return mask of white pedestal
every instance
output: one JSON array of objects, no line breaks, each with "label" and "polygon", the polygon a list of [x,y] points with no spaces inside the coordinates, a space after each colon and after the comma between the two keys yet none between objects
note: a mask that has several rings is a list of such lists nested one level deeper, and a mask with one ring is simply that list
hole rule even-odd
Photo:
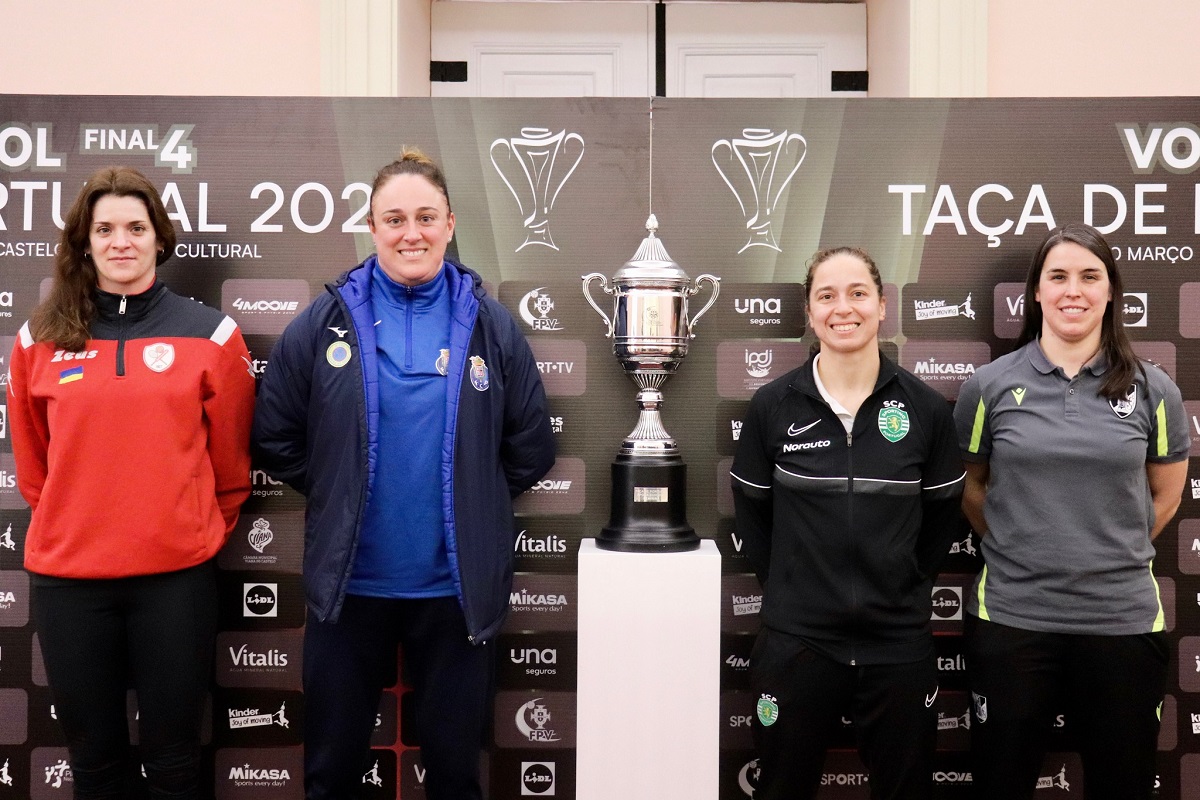
[{"label": "white pedestal", "polygon": [[720,556],[712,540],[703,540],[699,549],[688,553],[646,554],[612,552],[598,549],[594,539],[584,539],[579,553],[578,588],[577,800],[714,800],[718,797],[720,645]]}]

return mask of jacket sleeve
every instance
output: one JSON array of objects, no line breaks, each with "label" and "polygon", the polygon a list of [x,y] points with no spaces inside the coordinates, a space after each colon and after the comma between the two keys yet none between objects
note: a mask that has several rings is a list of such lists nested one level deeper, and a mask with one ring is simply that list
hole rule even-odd
[{"label": "jacket sleeve", "polygon": [[[249,441],[254,405],[254,380],[251,370],[249,352],[239,329],[234,327],[220,347],[218,362],[210,373],[203,402],[203,408],[208,430],[208,451],[215,478],[216,499],[226,524],[227,533],[233,531],[241,507],[251,492]],[[233,326],[233,321],[227,317],[221,327]],[[214,339],[223,332],[220,328]]]},{"label": "jacket sleeve", "polygon": [[500,450],[500,456],[511,496],[515,497],[529,488],[546,474],[555,463],[556,445],[550,422],[546,395],[535,358],[526,340],[508,313],[504,310],[502,323],[506,328],[504,421]]},{"label": "jacket sleeve", "polygon": [[314,364],[313,349],[308,332],[309,313],[303,312],[286,329],[273,348],[259,388],[254,417],[252,437],[252,451],[255,464],[274,478],[282,481],[304,494],[308,465],[308,444],[307,437],[310,390]]},{"label": "jacket sleeve", "polygon": [[46,404],[34,396],[31,384],[32,377],[30,359],[33,344],[26,326],[22,328],[10,357],[7,392],[8,422],[16,468],[18,489],[31,508],[36,509],[48,472],[49,429]]},{"label": "jacket sleeve", "polygon": [[917,563],[921,575],[928,579],[936,575],[948,554],[951,543],[966,536],[968,527],[961,510],[961,499],[965,483],[965,472],[959,451],[954,421],[950,407],[946,401],[937,396],[930,405],[931,433],[929,447],[922,475],[922,522],[917,544]]},{"label": "jacket sleeve", "polygon": [[765,586],[769,575],[770,558],[773,527],[773,486],[774,458],[769,446],[767,426],[769,422],[759,394],[752,399],[742,426],[731,471],[731,481],[734,501],[736,533],[742,538],[746,555],[761,584]]}]

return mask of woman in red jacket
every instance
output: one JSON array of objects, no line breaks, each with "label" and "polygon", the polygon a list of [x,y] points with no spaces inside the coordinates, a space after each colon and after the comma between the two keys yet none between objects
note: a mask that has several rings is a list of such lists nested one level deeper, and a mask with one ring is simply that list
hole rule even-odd
[{"label": "woman in red jacket", "polygon": [[198,797],[201,714],[209,680],[217,620],[214,557],[229,535],[250,489],[248,444],[254,389],[245,342],[233,321],[219,312],[170,292],[156,277],[156,268],[174,252],[175,234],[157,191],[143,175],[130,168],[109,168],[92,175],[69,211],[56,256],[53,289],[21,330],[12,356],[8,403],[19,490],[33,510],[25,550],[33,615],[59,722],[67,739],[76,798],[127,797],[139,768],[130,757],[125,687],[134,686],[139,712],[139,755],[151,796]]}]

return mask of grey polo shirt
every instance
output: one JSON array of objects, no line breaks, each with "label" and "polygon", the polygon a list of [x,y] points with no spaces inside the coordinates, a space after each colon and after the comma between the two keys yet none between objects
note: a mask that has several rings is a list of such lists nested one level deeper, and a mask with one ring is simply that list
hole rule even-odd
[{"label": "grey polo shirt", "polygon": [[1125,401],[1113,402],[1097,394],[1108,363],[1101,354],[1071,379],[1048,361],[1037,340],[979,369],[964,385],[955,408],[955,420],[964,461],[989,463],[990,475],[983,513],[989,529],[980,542],[985,563],[966,605],[970,614],[1005,625],[1035,631],[1086,634],[1123,635],[1163,630],[1164,617],[1151,562],[1155,552],[1148,535],[1155,518],[1145,468],[1147,462],[1172,463],[1188,458],[1190,438],[1180,391],[1162,370],[1148,363]]}]

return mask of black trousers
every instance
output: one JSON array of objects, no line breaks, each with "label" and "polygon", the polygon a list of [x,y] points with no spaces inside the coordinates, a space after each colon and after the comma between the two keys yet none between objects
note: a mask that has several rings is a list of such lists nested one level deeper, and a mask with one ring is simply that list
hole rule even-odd
[{"label": "black trousers", "polygon": [[370,739],[382,691],[396,675],[397,646],[401,649],[406,676],[413,686],[417,731],[425,777],[426,796],[432,800],[481,800],[479,768],[482,747],[491,717],[495,643],[470,644],[462,612],[455,597],[405,600],[347,595],[337,623],[307,622],[304,652],[305,726],[305,787],[308,800],[346,800],[360,795],[368,766]]},{"label": "black trousers", "polygon": [[109,580],[77,580],[32,576],[32,610],[58,720],[67,740],[76,798],[124,798],[131,795],[138,768],[131,762],[126,707],[127,688],[132,685],[137,695],[139,751],[151,798],[199,798],[201,716],[210,680],[217,623],[217,592],[212,562],[177,572]]},{"label": "black trousers", "polygon": [[1046,742],[1055,714],[1063,713],[1077,741],[1084,768],[1084,792],[1089,800],[1139,800],[1152,797],[1161,702],[1164,696],[1170,648],[1164,633],[1112,636],[1043,633],[1018,629],[968,616],[965,623],[968,675],[973,696],[974,719],[971,734],[973,783],[977,797],[989,800],[1032,798],[1046,752]]},{"label": "black trousers", "polygon": [[854,721],[860,755],[869,772],[870,796],[875,800],[928,800],[932,792],[933,755],[936,743],[936,712],[932,705],[938,690],[935,657],[913,663],[863,666],[846,666],[810,650],[799,638],[763,628],[751,654],[751,688],[760,706],[752,726],[757,748],[760,773],[755,800],[798,800],[817,796],[827,747],[844,714]]}]

